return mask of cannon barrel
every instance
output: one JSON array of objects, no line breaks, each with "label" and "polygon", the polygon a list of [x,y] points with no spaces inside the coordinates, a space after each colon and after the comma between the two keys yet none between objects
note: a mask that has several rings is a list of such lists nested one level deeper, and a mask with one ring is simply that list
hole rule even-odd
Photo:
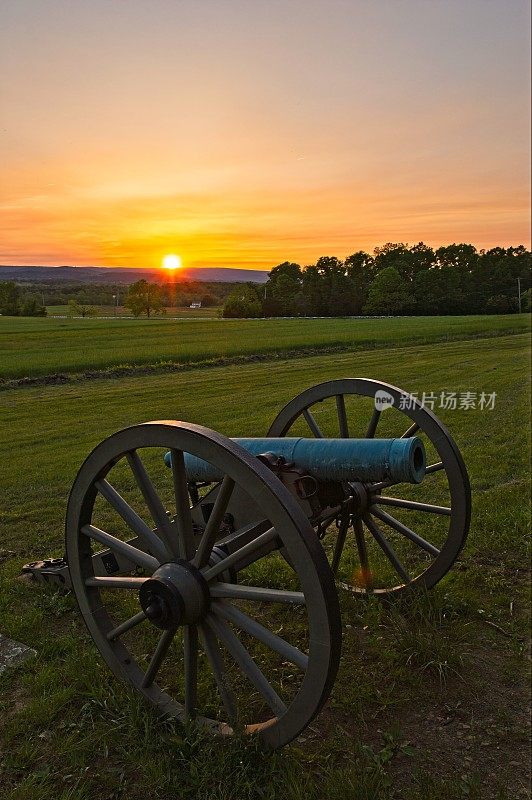
[{"label": "cannon barrel", "polygon": [[[295,464],[297,468],[309,473],[319,481],[377,481],[390,480],[396,482],[420,483],[424,477],[426,465],[425,448],[418,437],[382,439],[342,439],[296,438],[284,437],[280,438],[238,438],[232,439],[250,454],[256,456],[269,453]],[[189,454],[185,454],[185,467],[189,481],[208,482],[221,480],[223,475],[208,462]],[[167,466],[171,466],[171,453],[166,453],[165,460]]]}]

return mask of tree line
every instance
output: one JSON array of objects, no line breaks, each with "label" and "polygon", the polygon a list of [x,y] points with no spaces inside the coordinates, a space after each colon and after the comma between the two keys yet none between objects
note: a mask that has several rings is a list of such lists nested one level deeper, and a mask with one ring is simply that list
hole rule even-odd
[{"label": "tree line", "polygon": [[[191,302],[200,302],[202,307],[220,306],[233,289],[234,284],[212,283],[204,285],[192,282],[174,285],[152,283],[142,279],[128,286],[127,293],[123,304],[137,317],[143,314],[149,317],[155,314],[164,314],[169,306],[189,306]],[[186,294],[187,287],[197,288],[194,293]],[[208,291],[209,286],[214,292]],[[182,302],[185,296],[187,301]]]},{"label": "tree line", "polygon": [[37,296],[23,292],[17,284],[13,281],[2,281],[0,284],[0,314],[11,316],[46,316],[46,309]]},{"label": "tree line", "polygon": [[478,251],[472,244],[454,244],[434,249],[421,242],[411,246],[401,243],[388,243],[374,250],[373,255],[360,250],[343,260],[330,256],[320,257],[315,264],[304,267],[292,262],[285,262],[273,268],[265,284],[236,284],[186,281],[166,282],[160,285],[143,280],[129,286],[48,283],[20,284],[10,281],[0,282],[0,314],[42,316],[46,315],[46,305],[68,305],[71,312],[82,316],[94,313],[92,306],[124,304],[137,316],[141,314],[163,313],[168,306],[185,306],[200,301],[203,307],[223,305],[223,317],[393,315],[433,315],[495,313],[510,313],[518,311],[518,280],[521,286],[523,311],[530,311],[531,296],[530,283],[531,253],[523,246],[504,248],[500,247]]},{"label": "tree line", "polygon": [[420,242],[411,246],[401,243],[388,243],[375,249],[373,255],[360,250],[343,260],[330,256],[320,257],[315,264],[304,267],[292,262],[285,262],[271,269],[267,283],[259,286],[251,284],[233,291],[224,305],[223,317],[389,315],[453,315],[487,313],[510,313],[518,311],[518,279],[522,288],[522,311],[530,311],[530,279],[531,253],[523,246],[504,248],[500,247],[478,251],[472,244],[454,244],[434,249]]},{"label": "tree line", "polygon": [[[135,294],[142,294],[145,281],[140,281],[130,286],[122,284],[88,284],[60,281],[34,281],[0,281],[0,314],[14,316],[46,316],[46,306],[68,306],[68,312],[77,316],[91,316],[96,314],[98,306],[115,306],[126,305],[134,314],[139,308],[139,304],[135,302]],[[235,288],[235,283],[188,281],[178,280],[174,283],[167,281],[161,284],[148,284],[158,288],[150,293],[156,294],[155,313],[161,313],[168,307],[188,307],[193,302],[200,302],[203,308],[223,305],[226,298]],[[134,308],[127,305],[130,289]],[[141,304],[139,313],[147,313],[145,305]],[[142,284],[140,290],[134,287],[138,284]]]}]

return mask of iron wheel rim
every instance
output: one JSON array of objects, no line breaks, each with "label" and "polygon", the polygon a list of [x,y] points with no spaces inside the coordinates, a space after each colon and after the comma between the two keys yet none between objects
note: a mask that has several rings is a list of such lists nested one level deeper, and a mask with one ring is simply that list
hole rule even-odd
[{"label": "iron wheel rim", "polygon": [[[289,402],[279,413],[271,425],[267,435],[274,437],[287,436],[294,424],[316,404],[334,398],[343,398],[337,405],[340,438],[348,432],[345,420],[345,396],[350,395],[373,398],[380,389],[392,396],[395,408],[400,411],[427,436],[440,459],[447,479],[451,501],[448,532],[440,553],[425,569],[409,581],[385,588],[368,589],[339,582],[343,587],[359,594],[396,595],[415,587],[429,589],[442,579],[451,568],[466,542],[471,518],[471,493],[468,473],[459,449],[447,428],[429,408],[425,408],[419,401],[407,392],[391,384],[366,378],[348,378],[323,382],[303,391]],[[315,425],[311,414],[307,422],[312,434],[316,435],[319,430],[313,429]],[[368,434],[376,416],[375,428],[381,416],[374,413],[366,430]],[[408,433],[408,429],[397,434]],[[375,429],[371,433],[370,439],[375,433]],[[378,489],[373,493],[378,496]],[[344,417],[342,422],[342,405]]]},{"label": "iron wheel rim", "polygon": [[[126,680],[161,713],[183,719],[185,715],[184,706],[153,683],[147,687],[142,685],[146,673],[119,638],[110,642],[106,636],[117,626],[102,603],[99,588],[85,582],[93,577],[90,537],[81,532],[83,527],[90,526],[97,492],[95,483],[104,479],[114,465],[128,453],[147,447],[167,447],[177,451],[191,452],[219,467],[238,484],[245,484],[250,495],[268,507],[268,517],[280,540],[294,561],[306,604],[310,644],[307,666],[300,689],[282,715],[244,727],[247,732],[258,732],[267,747],[279,747],[296,737],[319,711],[329,694],[338,668],[341,634],[338,600],[334,580],[323,552],[308,521],[285,488],[270,470],[237,445],[219,434],[204,427],[173,421],[160,421],[131,427],[114,434],[97,446],[83,464],[73,485],[68,502],[66,525],[66,551],[75,595],[84,621],[102,656],[115,675]],[[196,715],[198,722],[223,733],[232,732],[230,724]],[[209,624],[220,625],[220,619],[200,625],[206,630]],[[209,610],[206,620],[215,612]]]}]

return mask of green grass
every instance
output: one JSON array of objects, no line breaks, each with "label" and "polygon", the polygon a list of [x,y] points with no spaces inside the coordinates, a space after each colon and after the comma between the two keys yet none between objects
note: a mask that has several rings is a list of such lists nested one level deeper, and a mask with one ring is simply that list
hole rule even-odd
[{"label": "green grass", "polygon": [[[220,312],[220,307],[209,307],[194,309],[187,307],[169,307],[165,309],[165,318],[211,318],[218,317]],[[97,317],[132,317],[131,310],[123,306],[117,307],[116,312],[113,306],[105,305],[96,305],[92,307],[95,309]],[[47,305],[47,317],[60,317],[69,316],[71,310],[68,305]]]},{"label": "green grass", "polygon": [[[527,770],[527,687],[523,638],[527,633],[529,602],[525,576],[529,561],[529,395],[527,335],[493,337],[495,320],[503,330],[519,322],[518,317],[462,320],[465,336],[485,331],[491,338],[424,345],[397,346],[409,338],[459,334],[452,320],[414,320],[369,321],[350,352],[168,374],[9,390],[0,395],[1,514],[0,615],[2,633],[36,647],[37,658],[0,676],[0,780],[6,800],[80,800],[164,798],[334,800],[424,800],[428,798],[515,798],[524,790]],[[73,598],[16,580],[23,562],[62,551],[64,511],[69,488],[84,457],[102,438],[122,427],[149,419],[175,418],[198,422],[230,435],[263,435],[279,409],[299,391],[322,380],[353,375],[375,377],[413,391],[482,391],[498,393],[494,411],[452,410],[440,412],[463,453],[471,478],[474,506],[472,526],[467,546],[454,570],[428,595],[385,604],[341,593],[344,632],[341,668],[328,707],[298,741],[278,753],[263,755],[253,741],[214,741],[195,730],[159,721],[135,695],[113,677],[98,656],[80,620]],[[57,346],[49,358],[67,355],[63,328],[47,333]],[[133,330],[180,330],[179,323],[145,322]],[[389,339],[388,348],[362,349],[370,334]],[[306,335],[322,341],[328,330],[315,320],[317,333]],[[104,337],[105,330],[88,321],[86,330]],[[279,321],[279,337],[289,337],[285,321]],[[78,343],[84,327],[73,324]],[[352,326],[356,323],[341,320],[325,323]],[[37,358],[21,351],[20,359]]]},{"label": "green grass", "polygon": [[226,357],[326,348],[363,349],[413,343],[425,343],[526,331],[529,326],[529,315],[450,317],[423,317],[376,319],[191,320],[151,319],[134,320],[114,319],[105,320],[83,319],[64,320],[48,318],[0,318],[0,378],[13,378],[100,369],[123,365],[151,365],[164,362],[194,363]]}]

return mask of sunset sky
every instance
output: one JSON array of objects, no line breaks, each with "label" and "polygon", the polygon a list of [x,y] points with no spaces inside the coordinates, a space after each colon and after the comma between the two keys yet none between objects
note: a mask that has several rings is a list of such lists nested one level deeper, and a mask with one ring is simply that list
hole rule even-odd
[{"label": "sunset sky", "polygon": [[6,0],[0,13],[1,203],[0,264],[73,264],[153,268],[167,252],[181,255],[185,266],[228,266],[267,269],[287,259],[308,265],[322,255],[342,256],[391,241],[437,245],[465,241],[486,248],[496,245],[530,245],[529,214],[529,0],[44,0]]}]

